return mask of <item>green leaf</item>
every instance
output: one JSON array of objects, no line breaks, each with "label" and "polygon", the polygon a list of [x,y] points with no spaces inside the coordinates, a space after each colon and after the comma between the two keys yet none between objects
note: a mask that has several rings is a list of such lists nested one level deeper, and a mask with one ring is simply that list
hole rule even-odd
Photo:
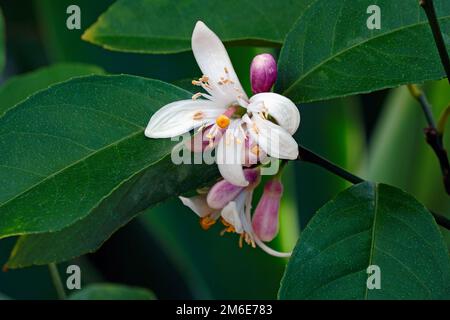
[{"label": "green leaf", "polygon": [[142,288],[132,287],[121,285],[109,283],[104,283],[100,284],[96,284],[90,285],[72,294],[69,298],[69,300],[154,300],[155,298],[154,294],[146,289]]},{"label": "green leaf", "polygon": [[16,76],[10,79],[0,87],[0,115],[5,112],[16,104],[38,91],[46,88],[53,84],[67,80],[74,77],[91,74],[98,74],[103,73],[102,69],[93,65],[74,63],[63,63],[45,67],[29,73]]},{"label": "green leaf", "polygon": [[[279,75],[276,91],[282,93],[297,102],[313,101],[372,91],[408,83],[416,83],[444,77],[444,73],[427,19],[417,0],[405,0],[401,1],[381,0],[375,2],[370,0],[316,0],[301,16],[287,37],[279,59]],[[445,0],[434,0],[444,37],[449,43],[450,35],[450,2]],[[376,3],[381,8],[381,30],[369,30],[365,21],[371,16],[366,13],[368,6]]]},{"label": "green leaf", "polygon": [[196,22],[201,19],[225,42],[237,44],[254,44],[270,46],[279,45],[283,42],[285,36],[299,15],[312,0],[295,1],[291,0],[281,0],[277,1],[261,0],[257,2],[250,0],[231,0],[227,1],[213,0],[162,1],[142,0],[119,0],[110,7],[83,35],[83,39],[111,50],[145,53],[173,53],[191,50],[191,35]]},{"label": "green leaf", "polygon": [[0,72],[2,72],[4,68],[6,60],[5,47],[5,30],[3,14],[3,13],[0,7]]},{"label": "green leaf", "polygon": [[[409,195],[398,189],[384,184],[363,183],[352,187],[341,193],[318,211],[302,234],[289,262],[281,286],[279,295],[281,299],[450,299],[450,262],[448,254],[436,224],[426,208]],[[377,265],[380,269],[381,288],[369,290],[367,286],[368,275],[366,271],[369,265]]]},{"label": "green leaf", "polygon": [[[426,142],[422,129],[427,126],[420,104],[413,98],[406,87],[401,87],[391,92],[384,105],[383,110],[373,133],[367,175],[370,180],[391,184],[403,189],[414,196],[428,208],[450,218],[450,203],[442,181],[442,174],[435,154]],[[450,100],[450,93],[447,79],[427,84],[423,89],[427,95],[435,116],[439,115],[447,105]],[[445,134],[444,139],[444,146],[450,149],[450,134]],[[444,235],[450,240],[450,233],[447,229],[441,228]],[[446,241],[448,245],[450,249],[450,241]]]},{"label": "green leaf", "polygon": [[[0,119],[0,149],[5,150],[0,156],[0,175],[2,183],[0,187],[0,237],[60,230],[76,222],[80,223],[92,211],[102,211],[107,224],[98,226],[103,230],[115,230],[137,213],[156,202],[196,187],[200,182],[191,180],[191,173],[203,177],[215,172],[215,168],[205,170],[202,166],[176,166],[170,159],[171,148],[177,143],[166,139],[149,139],[144,136],[144,127],[153,113],[167,103],[191,97],[188,92],[163,82],[136,77],[123,75],[119,76],[91,76],[70,80],[40,92],[13,108]],[[94,232],[98,239],[100,230],[90,229],[82,233]],[[80,247],[90,242],[83,238]],[[172,170],[170,175],[161,174]]]}]

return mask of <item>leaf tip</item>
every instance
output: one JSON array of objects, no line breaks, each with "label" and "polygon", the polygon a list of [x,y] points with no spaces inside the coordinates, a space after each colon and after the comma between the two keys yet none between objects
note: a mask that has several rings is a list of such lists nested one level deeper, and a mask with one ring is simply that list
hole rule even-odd
[{"label": "leaf tip", "polygon": [[94,42],[94,34],[93,29],[94,28],[90,27],[89,28],[85,30],[83,34],[81,35],[81,39],[88,42]]}]

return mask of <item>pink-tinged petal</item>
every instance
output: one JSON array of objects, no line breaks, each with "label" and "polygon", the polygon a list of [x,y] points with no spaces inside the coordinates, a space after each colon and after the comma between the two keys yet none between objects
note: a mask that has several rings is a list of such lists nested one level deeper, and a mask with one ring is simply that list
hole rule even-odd
[{"label": "pink-tinged petal", "polygon": [[214,185],[209,192],[207,196],[207,202],[210,207],[216,209],[221,209],[225,207],[229,202],[235,199],[244,188],[245,187],[237,186],[232,184],[226,180],[221,180]]},{"label": "pink-tinged petal", "polygon": [[[214,209],[221,209],[225,207],[228,203],[236,198],[244,189],[244,187],[235,185],[231,183],[226,180],[221,180],[212,187],[208,193],[207,198],[207,202],[208,206]],[[260,180],[260,173],[259,169],[244,169],[244,176],[247,181],[252,188],[256,187]]]},{"label": "pink-tinged petal", "polygon": [[165,138],[174,137],[185,133],[195,128],[213,123],[217,117],[225,111],[225,109],[217,106],[216,104],[208,100],[182,100],[168,104],[157,111],[151,118],[145,130],[145,135],[150,138]]},{"label": "pink-tinged petal", "polygon": [[252,226],[255,233],[261,240],[267,242],[273,240],[277,234],[279,229],[279,211],[280,203],[283,191],[283,184],[277,179],[272,179],[266,183],[263,194],[254,213],[252,220]]},{"label": "pink-tinged petal", "polygon": [[248,110],[252,112],[259,112],[266,113],[273,117],[277,122],[277,124],[284,128],[286,130],[292,135],[296,132],[299,126],[300,122],[300,113],[298,109],[294,103],[289,99],[281,95],[275,93],[267,92],[257,94],[251,97],[249,107],[248,105]]},{"label": "pink-tinged petal", "polygon": [[275,60],[272,55],[266,53],[264,54],[260,54],[254,57],[251,64],[250,71],[250,76],[252,91],[255,94],[263,92],[269,92],[274,84],[277,78],[277,64]]},{"label": "pink-tinged petal", "polygon": [[206,200],[206,195],[196,195],[198,196],[188,197],[190,198],[180,196],[179,198],[185,206],[189,207],[192,211],[193,211],[201,218],[203,218],[214,213],[215,210],[209,207]]}]

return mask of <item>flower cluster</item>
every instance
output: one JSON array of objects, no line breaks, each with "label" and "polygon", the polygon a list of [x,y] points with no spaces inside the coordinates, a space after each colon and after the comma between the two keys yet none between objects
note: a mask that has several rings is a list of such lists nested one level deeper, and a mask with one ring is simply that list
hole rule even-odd
[{"label": "flower cluster", "polygon": [[262,241],[271,241],[278,231],[278,209],[283,187],[278,178],[271,180],[265,187],[264,194],[251,220],[251,206],[253,190],[260,182],[260,172],[254,165],[260,163],[268,156],[279,159],[296,159],[298,155],[298,145],[292,136],[298,128],[300,121],[300,114],[294,103],[287,98],[275,93],[269,92],[277,77],[276,62],[270,54],[258,55],[252,62],[250,76],[254,95],[248,98],[240,83],[224,46],[218,37],[200,20],[195,26],[192,37],[192,50],[203,75],[191,83],[204,91],[193,94],[192,99],[172,102],[162,108],[152,116],[145,131],[145,135],[150,138],[165,138],[174,137],[195,130],[191,141],[191,150],[200,151],[207,148],[215,149],[218,168],[224,180],[220,181],[211,188],[207,194],[201,194],[192,198],[180,197],[184,203],[200,216],[202,226],[206,229],[220,218],[225,225],[225,232],[235,232],[241,235],[241,240],[253,246],[257,244],[269,253],[280,256],[286,256],[270,249]]}]

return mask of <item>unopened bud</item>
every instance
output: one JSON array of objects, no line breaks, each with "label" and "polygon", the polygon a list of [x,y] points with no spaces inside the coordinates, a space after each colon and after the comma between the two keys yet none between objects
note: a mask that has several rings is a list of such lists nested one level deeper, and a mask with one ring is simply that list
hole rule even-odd
[{"label": "unopened bud", "polygon": [[266,53],[255,56],[251,64],[250,71],[250,77],[253,94],[264,92],[269,92],[271,89],[277,78],[277,65],[275,60],[271,54]]},{"label": "unopened bud", "polygon": [[257,236],[263,241],[267,242],[273,240],[277,234],[279,229],[279,211],[280,203],[283,191],[283,186],[280,180],[275,178],[266,183],[263,194],[258,204],[252,219],[252,227]]}]

